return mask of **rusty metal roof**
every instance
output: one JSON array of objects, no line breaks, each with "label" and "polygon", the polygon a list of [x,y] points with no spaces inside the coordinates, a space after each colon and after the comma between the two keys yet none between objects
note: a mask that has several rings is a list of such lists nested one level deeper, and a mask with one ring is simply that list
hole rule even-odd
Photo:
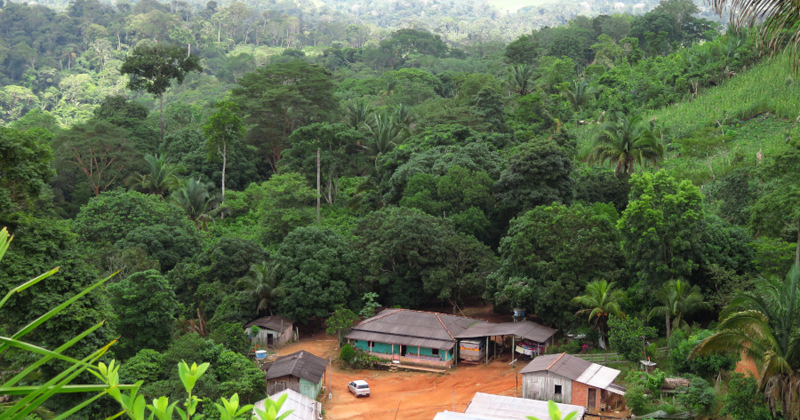
[{"label": "rusty metal roof", "polygon": [[372,341],[393,344],[398,344],[448,350],[454,346],[456,336],[475,323],[482,323],[486,321],[439,313],[400,309],[386,309],[375,316],[363,321],[352,329],[346,338],[354,340]]},{"label": "rusty metal roof", "polygon": [[595,387],[603,389],[609,388],[611,384],[620,373],[620,371],[612,368],[589,362],[578,357],[564,353],[559,353],[540,356],[536,357],[525,367],[519,372],[522,374],[546,371],[551,372],[560,376]]},{"label": "rusty metal roof", "polygon": [[320,382],[327,368],[328,360],[304,351],[300,351],[284,356],[280,357],[272,363],[266,373],[266,380],[287,376],[294,376],[308,381],[314,383]]},{"label": "rusty metal roof", "polygon": [[259,318],[245,325],[246,328],[250,328],[252,326],[258,326],[258,327],[280,332],[285,331],[285,329],[293,327],[293,321],[283,317],[275,315],[276,316],[271,316]]},{"label": "rusty metal roof", "polygon": [[482,323],[473,325],[469,328],[455,337],[460,339],[469,338],[501,336],[512,335],[528,339],[540,343],[544,343],[554,335],[558,330],[550,328],[534,322],[528,321],[522,322],[490,323]]}]

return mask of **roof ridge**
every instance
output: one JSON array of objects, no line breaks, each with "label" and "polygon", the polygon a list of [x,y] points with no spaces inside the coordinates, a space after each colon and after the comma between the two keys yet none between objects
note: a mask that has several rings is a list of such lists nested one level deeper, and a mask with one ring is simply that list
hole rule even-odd
[{"label": "roof ridge", "polygon": [[396,313],[400,311],[406,310],[407,309],[399,308],[390,308],[385,310],[385,311],[389,311],[392,309],[396,309],[396,310],[380,315],[380,314],[366,320],[365,320],[358,324],[359,325],[364,325],[369,323],[383,318]]},{"label": "roof ridge", "polygon": [[545,370],[550,370],[554,364],[558,362],[565,354],[566,356],[566,352],[563,352],[559,357],[548,366]]},{"label": "roof ridge", "polygon": [[439,321],[442,326],[451,338],[451,339],[455,340],[455,338],[453,335],[446,326],[439,316],[439,313],[433,313]]}]

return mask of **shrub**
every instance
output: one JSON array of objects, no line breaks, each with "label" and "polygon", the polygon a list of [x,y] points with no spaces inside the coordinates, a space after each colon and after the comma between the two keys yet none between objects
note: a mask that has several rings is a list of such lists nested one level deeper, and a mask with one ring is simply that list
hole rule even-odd
[{"label": "shrub", "polygon": [[656,336],[656,332],[654,328],[644,326],[642,318],[630,317],[622,319],[612,316],[608,320],[609,330],[609,342],[610,346],[626,359],[635,362],[639,360],[642,354],[643,342],[643,338],[652,338]]}]

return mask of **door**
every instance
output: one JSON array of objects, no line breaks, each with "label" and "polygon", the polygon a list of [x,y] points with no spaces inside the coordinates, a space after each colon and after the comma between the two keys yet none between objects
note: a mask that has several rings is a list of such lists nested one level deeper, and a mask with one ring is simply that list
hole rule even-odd
[{"label": "door", "polygon": [[587,407],[591,409],[595,409],[597,406],[596,402],[597,398],[596,391],[598,391],[594,388],[589,388],[588,391],[588,402]]}]

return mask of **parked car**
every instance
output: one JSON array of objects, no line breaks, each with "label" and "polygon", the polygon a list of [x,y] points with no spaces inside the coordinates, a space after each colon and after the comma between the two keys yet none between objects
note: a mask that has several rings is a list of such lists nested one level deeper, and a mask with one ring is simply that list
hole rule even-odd
[{"label": "parked car", "polygon": [[365,396],[368,397],[370,396],[370,390],[369,386],[367,382],[363,380],[358,380],[348,383],[348,390],[352,393],[357,397]]}]

